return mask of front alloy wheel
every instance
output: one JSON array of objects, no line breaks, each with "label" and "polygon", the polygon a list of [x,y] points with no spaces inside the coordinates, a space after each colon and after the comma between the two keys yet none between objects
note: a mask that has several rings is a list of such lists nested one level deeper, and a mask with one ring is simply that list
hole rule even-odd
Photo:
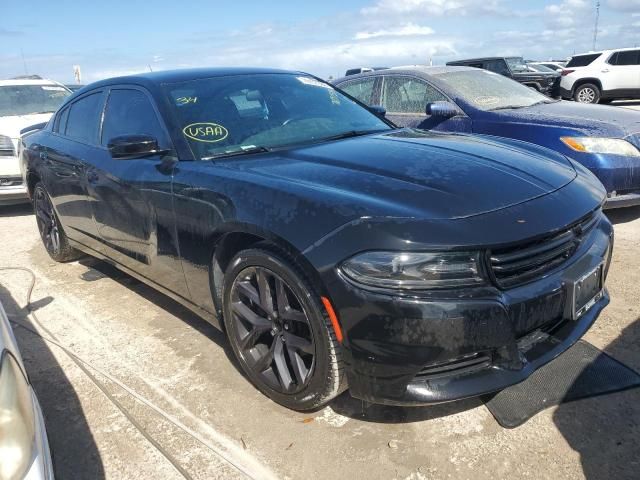
[{"label": "front alloy wheel", "polygon": [[268,250],[252,249],[238,253],[231,262],[225,273],[223,297],[224,322],[232,348],[243,370],[254,385],[273,400],[289,408],[300,410],[314,409],[326,403],[342,391],[342,363],[338,344],[328,318],[312,286],[300,269],[283,255]]},{"label": "front alloy wheel", "polygon": [[282,393],[294,393],[300,391],[307,383],[313,370],[315,354],[315,344],[307,315],[290,286],[274,272],[262,267],[250,267],[239,273],[232,286],[232,304],[234,331],[242,355],[250,368],[274,389]]}]

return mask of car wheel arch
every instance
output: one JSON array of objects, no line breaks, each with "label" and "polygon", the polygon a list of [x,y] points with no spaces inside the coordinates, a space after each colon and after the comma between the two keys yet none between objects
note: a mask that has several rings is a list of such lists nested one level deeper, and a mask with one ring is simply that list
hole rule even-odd
[{"label": "car wheel arch", "polygon": [[42,181],[40,175],[32,170],[28,170],[26,175],[26,179],[28,192],[30,198],[33,198],[33,194],[36,184]]},{"label": "car wheel arch", "polygon": [[224,321],[222,314],[222,300],[224,275],[232,259],[241,251],[257,247],[279,254],[294,262],[313,284],[317,292],[325,292],[320,275],[300,250],[290,243],[276,234],[248,225],[241,225],[218,234],[212,243],[209,267],[212,300],[222,328],[224,329]]},{"label": "car wheel arch", "polygon": [[593,84],[599,88],[601,93],[602,91],[602,86],[601,81],[597,78],[589,77],[585,77],[587,78],[581,78],[574,83],[572,90],[572,95],[575,94],[576,90],[581,86],[589,83]]}]

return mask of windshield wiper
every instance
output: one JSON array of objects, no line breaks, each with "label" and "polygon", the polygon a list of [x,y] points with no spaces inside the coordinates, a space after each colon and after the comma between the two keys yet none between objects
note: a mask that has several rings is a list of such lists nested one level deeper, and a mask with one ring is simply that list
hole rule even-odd
[{"label": "windshield wiper", "polygon": [[527,107],[527,105],[506,105],[508,106],[503,106],[490,109],[489,111],[493,111],[509,109],[519,109]]},{"label": "windshield wiper", "polygon": [[378,133],[386,130],[350,130],[352,131],[347,131],[340,134],[335,135],[327,137],[320,138],[315,141],[319,142],[329,141],[343,139],[370,134]]},{"label": "windshield wiper", "polygon": [[203,157],[200,159],[204,161],[222,158],[260,153],[271,152],[271,149],[264,146],[252,146],[248,147],[241,147],[241,149],[227,152],[223,152],[213,155],[207,157]]}]

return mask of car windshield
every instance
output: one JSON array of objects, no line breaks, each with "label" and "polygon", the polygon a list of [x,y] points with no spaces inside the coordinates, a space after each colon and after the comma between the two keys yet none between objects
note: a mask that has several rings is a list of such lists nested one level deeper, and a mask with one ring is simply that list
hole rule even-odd
[{"label": "car windshield", "polygon": [[438,79],[448,85],[458,98],[481,110],[488,111],[504,109],[511,109],[528,107],[540,103],[553,103],[551,99],[515,81],[495,73],[481,70],[465,71],[450,72],[438,75]]},{"label": "car windshield", "polygon": [[332,139],[390,130],[390,126],[368,110],[325,83],[304,74],[267,74],[239,75],[223,76],[164,85],[165,90],[174,109],[180,129],[189,143],[195,156],[200,159],[205,159],[265,151],[281,147],[319,142]]},{"label": "car windshield", "polygon": [[528,71],[527,65],[525,63],[522,57],[510,57],[505,59],[510,68],[512,72],[524,72]]},{"label": "car windshield", "polygon": [[11,116],[55,112],[58,108],[71,93],[65,87],[57,85],[5,85],[0,87],[0,116]]}]

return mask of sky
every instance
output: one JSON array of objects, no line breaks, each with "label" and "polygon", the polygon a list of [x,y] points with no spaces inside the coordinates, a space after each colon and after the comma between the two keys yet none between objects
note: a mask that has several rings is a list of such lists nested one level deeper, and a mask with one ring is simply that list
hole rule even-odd
[{"label": "sky", "polygon": [[[366,66],[390,66],[432,63],[439,66],[450,60],[479,56],[516,55],[539,60],[560,59],[592,49],[596,0],[318,0],[308,1],[147,0],[109,0],[98,2],[57,0],[0,0],[0,79],[30,73],[68,83],[73,81],[73,65],[80,65],[83,83],[119,75],[154,70],[209,66],[259,66],[303,70],[325,78],[342,76],[347,68]],[[601,0],[597,49],[640,46],[640,0]]]}]

